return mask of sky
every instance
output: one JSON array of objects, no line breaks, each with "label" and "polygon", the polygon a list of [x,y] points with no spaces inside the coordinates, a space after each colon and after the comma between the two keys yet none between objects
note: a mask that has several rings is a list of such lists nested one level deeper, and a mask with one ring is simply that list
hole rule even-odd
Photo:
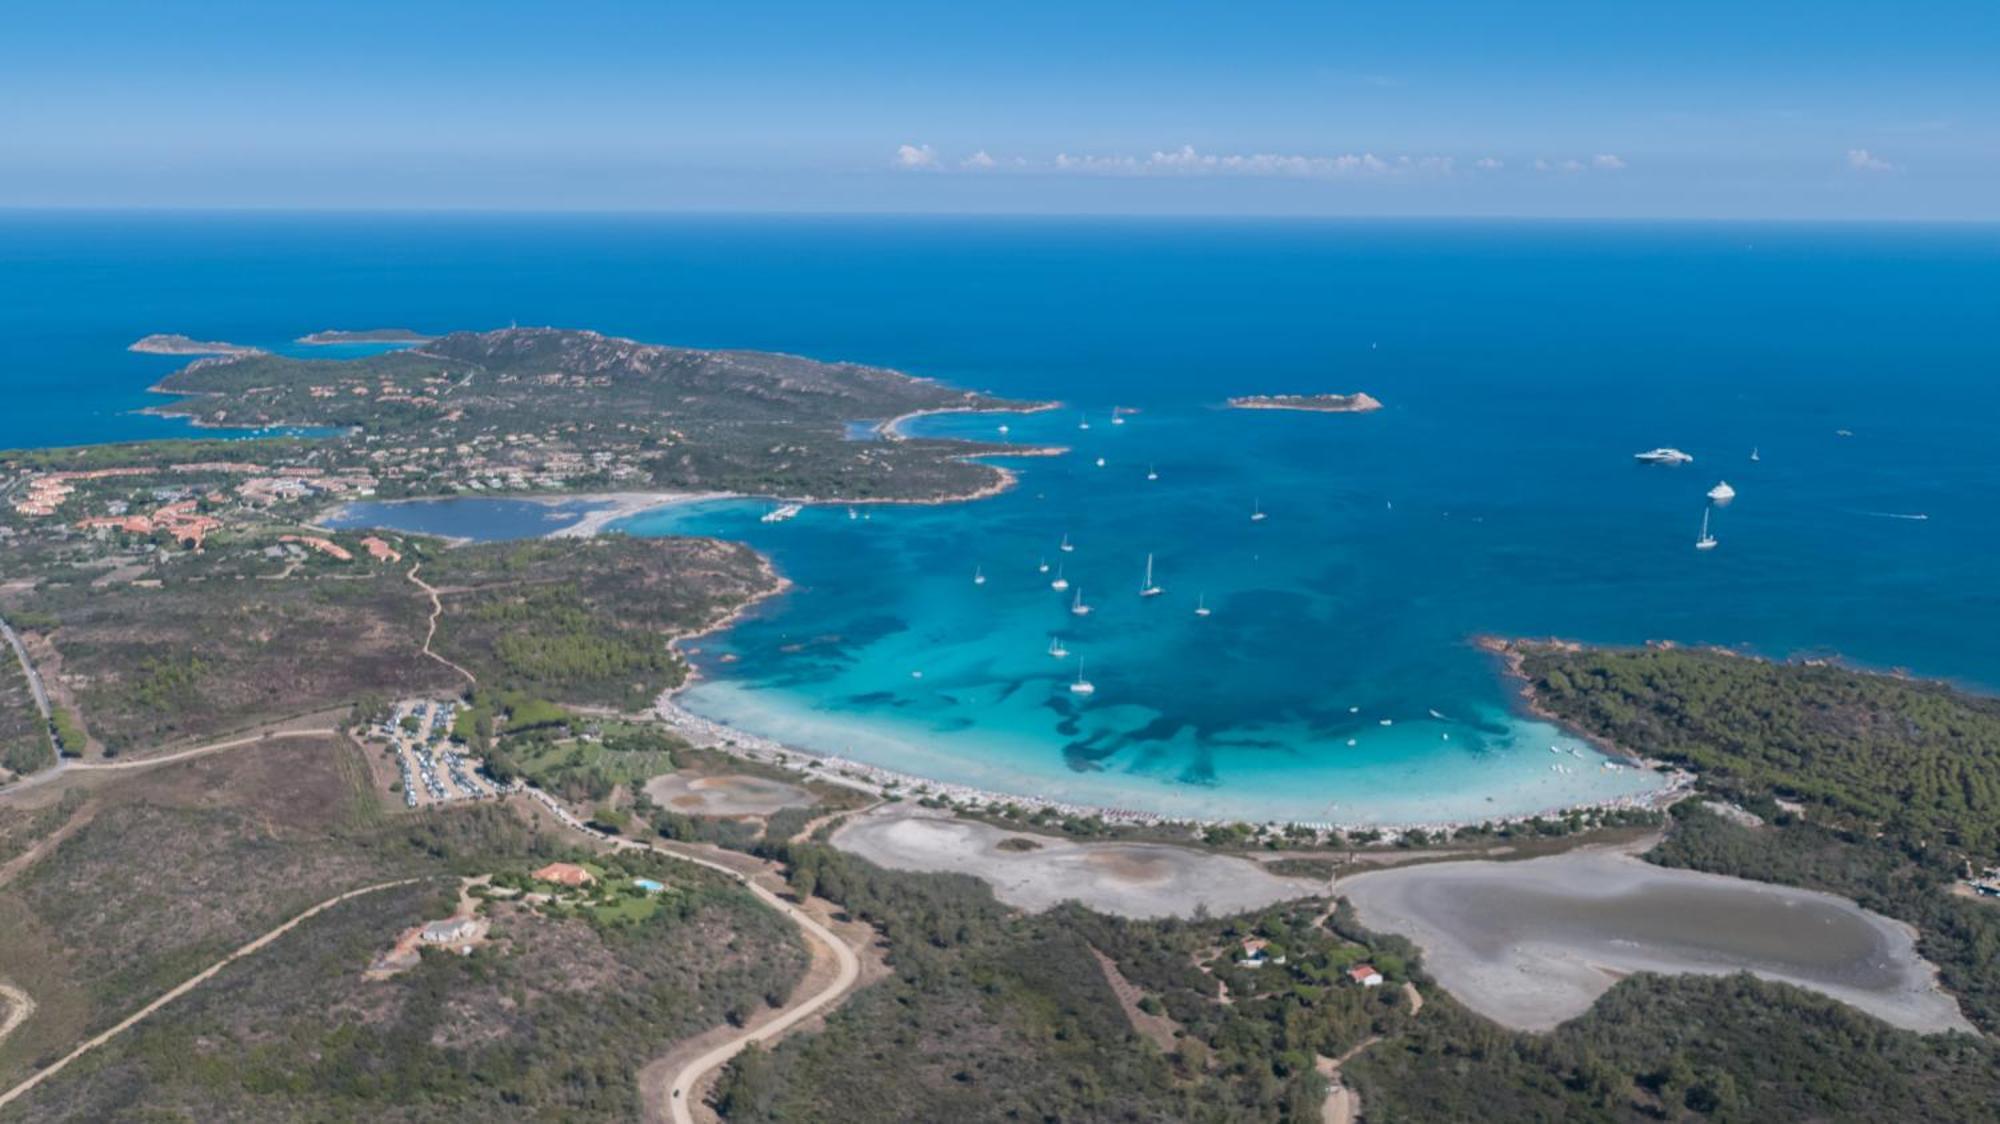
[{"label": "sky", "polygon": [[1038,213],[2000,220],[2000,0],[1583,0],[1153,3],[618,3],[132,2],[4,0],[0,38],[0,207]]}]

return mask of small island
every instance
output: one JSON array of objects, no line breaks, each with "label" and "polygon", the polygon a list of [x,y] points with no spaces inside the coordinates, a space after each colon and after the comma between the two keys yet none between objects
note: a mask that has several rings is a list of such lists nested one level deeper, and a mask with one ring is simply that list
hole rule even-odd
[{"label": "small island", "polygon": [[1350,394],[1292,394],[1243,396],[1229,399],[1229,407],[1240,409],[1287,410],[1345,413],[1367,412],[1381,409],[1383,404],[1366,392]]},{"label": "small island", "polygon": [[263,353],[260,349],[218,341],[199,341],[185,335],[157,333],[148,335],[129,345],[128,351],[151,354],[209,356],[224,355],[254,355]]},{"label": "small island", "polygon": [[324,345],[358,343],[401,343],[416,344],[428,342],[434,338],[405,328],[380,328],[364,330],[321,330],[298,338],[295,342],[310,345]]}]

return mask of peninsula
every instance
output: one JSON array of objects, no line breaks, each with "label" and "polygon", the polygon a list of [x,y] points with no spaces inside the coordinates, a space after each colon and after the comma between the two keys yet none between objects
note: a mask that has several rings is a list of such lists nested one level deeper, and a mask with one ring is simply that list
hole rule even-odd
[{"label": "peninsula", "polygon": [[1368,393],[1361,392],[1352,394],[1291,394],[1242,396],[1229,399],[1228,406],[1239,409],[1268,410],[1285,410],[1338,413],[1355,413],[1375,411],[1382,408],[1382,403]]},{"label": "peninsula", "polygon": [[331,329],[314,332],[298,338],[295,342],[311,345],[324,345],[354,343],[388,343],[413,344],[429,342],[433,337],[402,328],[380,328],[363,330],[341,330]]}]

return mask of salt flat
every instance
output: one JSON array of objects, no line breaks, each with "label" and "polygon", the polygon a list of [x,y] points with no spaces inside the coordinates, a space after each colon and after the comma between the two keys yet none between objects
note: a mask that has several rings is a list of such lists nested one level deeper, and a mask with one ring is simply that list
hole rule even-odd
[{"label": "salt flat", "polygon": [[1727,974],[1740,971],[1818,991],[1906,1029],[1921,1031],[1971,1030],[1953,998],[1937,987],[1932,966],[1917,956],[1911,929],[1833,895],[1696,872],[1656,867],[1621,852],[1588,849],[1520,862],[1450,862],[1363,873],[1339,881],[1337,891],[1352,901],[1364,926],[1407,936],[1423,949],[1430,974],[1469,1007],[1511,1027],[1543,1031],[1582,1013],[1622,976],[1636,972]]},{"label": "salt flat", "polygon": [[[1001,902],[1037,913],[1071,899],[1098,911],[1136,919],[1192,915],[1198,906],[1217,916],[1256,910],[1277,902],[1324,893],[1323,883],[1276,876],[1247,860],[1162,844],[1080,842],[1008,831],[987,824],[901,809],[883,809],[851,820],[832,835],[833,845],[892,869],[970,874],[990,883]],[[1035,846],[1027,851],[1001,848],[1008,839],[1029,839]]]}]

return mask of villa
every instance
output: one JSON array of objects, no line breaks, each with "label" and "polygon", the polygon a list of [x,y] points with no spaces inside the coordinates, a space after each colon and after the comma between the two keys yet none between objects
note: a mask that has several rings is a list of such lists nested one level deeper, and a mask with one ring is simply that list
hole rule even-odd
[{"label": "villa", "polygon": [[1365,988],[1380,987],[1385,981],[1381,973],[1371,965],[1365,963],[1357,965],[1349,970],[1347,974],[1351,980]]},{"label": "villa", "polygon": [[596,879],[588,870],[576,864],[564,862],[553,862],[531,873],[536,880],[550,882],[571,887],[581,887],[593,883]]}]

